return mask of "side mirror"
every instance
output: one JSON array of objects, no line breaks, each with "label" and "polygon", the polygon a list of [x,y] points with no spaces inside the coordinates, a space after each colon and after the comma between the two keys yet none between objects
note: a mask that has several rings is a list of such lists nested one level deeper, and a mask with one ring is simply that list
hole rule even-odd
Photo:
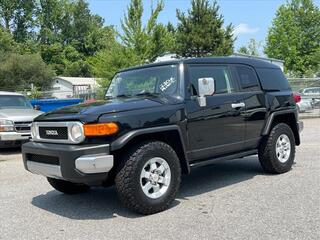
[{"label": "side mirror", "polygon": [[214,94],[215,90],[215,82],[213,78],[207,77],[209,78],[199,78],[198,81],[198,85],[199,93],[198,100],[200,107],[205,107],[206,105],[206,96],[210,96]]},{"label": "side mirror", "polygon": [[41,110],[41,106],[39,105],[35,105],[34,104],[33,109],[36,110],[40,111]]}]

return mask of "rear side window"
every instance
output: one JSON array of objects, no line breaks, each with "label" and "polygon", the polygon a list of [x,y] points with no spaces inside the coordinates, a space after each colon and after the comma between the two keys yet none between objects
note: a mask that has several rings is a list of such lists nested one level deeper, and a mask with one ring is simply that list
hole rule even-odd
[{"label": "rear side window", "polygon": [[236,68],[242,89],[246,91],[256,91],[260,90],[259,82],[257,78],[256,74],[252,68],[245,66],[237,66]]},{"label": "rear side window", "polygon": [[190,79],[192,86],[192,95],[198,95],[198,79],[201,78],[213,78],[215,82],[215,93],[213,94],[220,94],[231,93],[236,91],[236,88],[231,76],[229,68],[227,66],[213,65],[190,65],[189,67]]},{"label": "rear side window", "polygon": [[282,69],[274,68],[257,68],[256,70],[259,76],[263,90],[277,90],[284,91],[291,90],[291,88],[288,82],[288,81],[281,70]]}]

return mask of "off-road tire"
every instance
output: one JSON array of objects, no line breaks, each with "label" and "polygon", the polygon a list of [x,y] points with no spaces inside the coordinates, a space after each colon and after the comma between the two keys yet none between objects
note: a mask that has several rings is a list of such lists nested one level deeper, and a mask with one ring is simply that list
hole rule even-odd
[{"label": "off-road tire", "polygon": [[50,178],[48,177],[47,179],[50,185],[55,189],[60,192],[67,194],[76,194],[85,192],[89,190],[90,188],[90,187],[84,184],[74,183],[67,181],[58,179]]},{"label": "off-road tire", "polygon": [[[180,187],[181,175],[181,169],[179,159],[175,151],[166,143],[158,141],[150,141],[148,142],[141,143],[135,146],[124,156],[122,158],[123,163],[118,172],[115,179],[115,183],[119,198],[124,204],[128,208],[138,213],[146,215],[156,213],[164,210],[168,208],[175,198]],[[155,157],[163,158],[169,165],[171,173],[171,181],[166,192],[161,196],[159,198],[153,199],[145,195],[140,184],[140,175],[143,168],[147,161]]]},{"label": "off-road tire", "polygon": [[[275,174],[279,174],[287,172],[291,169],[294,162],[295,154],[295,138],[293,133],[291,129],[287,124],[283,123],[279,123],[274,126],[270,132],[270,134],[264,139],[260,145],[258,153],[260,162],[262,167],[265,172]],[[290,141],[291,149],[289,158],[286,162],[282,163],[278,158],[276,154],[276,144],[278,137],[283,134],[287,135]]]}]

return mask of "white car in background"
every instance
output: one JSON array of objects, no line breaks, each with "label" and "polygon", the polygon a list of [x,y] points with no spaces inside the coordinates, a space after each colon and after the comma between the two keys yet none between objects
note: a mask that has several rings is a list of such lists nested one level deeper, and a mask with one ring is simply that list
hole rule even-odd
[{"label": "white car in background", "polygon": [[302,96],[302,98],[307,98],[312,99],[313,105],[314,107],[319,108],[320,108],[320,87],[308,87],[310,88],[305,88],[299,91],[299,92]]},{"label": "white car in background", "polygon": [[313,104],[313,100],[309,98],[302,97],[300,93],[298,92],[294,92],[293,95],[293,97],[296,103],[299,113],[302,113],[313,109],[314,108]]},{"label": "white car in background", "polygon": [[313,102],[313,100],[309,98],[301,98],[301,101],[297,103],[298,109],[300,113],[306,112],[314,109]]},{"label": "white car in background", "polygon": [[18,146],[25,142],[29,140],[31,136],[31,124],[34,118],[43,113],[42,112],[34,109],[28,100],[22,94],[10,92],[6,92],[0,91],[0,147],[5,147]]}]

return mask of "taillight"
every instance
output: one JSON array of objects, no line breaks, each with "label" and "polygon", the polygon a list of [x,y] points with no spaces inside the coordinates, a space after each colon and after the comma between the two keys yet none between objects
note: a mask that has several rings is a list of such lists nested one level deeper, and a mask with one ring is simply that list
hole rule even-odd
[{"label": "taillight", "polygon": [[301,100],[301,95],[299,93],[295,92],[294,94],[293,92],[293,98],[296,103],[299,103]]}]

